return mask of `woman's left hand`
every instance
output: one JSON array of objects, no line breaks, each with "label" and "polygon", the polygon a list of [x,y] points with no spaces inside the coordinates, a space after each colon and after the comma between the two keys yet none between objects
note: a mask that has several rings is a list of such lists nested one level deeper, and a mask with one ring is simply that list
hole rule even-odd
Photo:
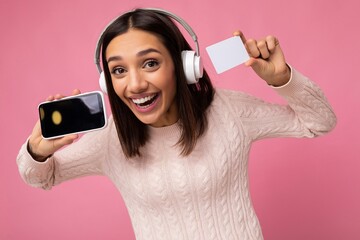
[{"label": "woman's left hand", "polygon": [[286,63],[285,58],[283,52],[280,47],[279,40],[275,37],[270,35],[262,39],[257,40],[253,39],[246,39],[244,35],[241,31],[236,31],[232,34],[235,36],[240,36],[248,52],[250,59],[244,64],[247,66],[251,66],[258,76],[265,80],[269,85],[276,86],[281,86],[287,83],[290,79],[291,71],[289,67]]}]

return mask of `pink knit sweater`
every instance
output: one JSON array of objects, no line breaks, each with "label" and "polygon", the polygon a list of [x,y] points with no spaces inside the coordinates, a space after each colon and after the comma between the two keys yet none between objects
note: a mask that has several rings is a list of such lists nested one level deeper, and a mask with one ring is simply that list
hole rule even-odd
[{"label": "pink knit sweater", "polygon": [[88,175],[104,175],[111,179],[121,193],[129,212],[136,237],[140,240],[202,239],[206,240],[219,239],[247,239],[258,240],[263,239],[259,223],[250,199],[248,176],[248,159],[251,143],[256,140],[269,137],[312,137],[326,133],[335,126],[336,118],[320,89],[299,73],[293,70],[291,81],[285,86],[274,89],[288,101],[288,106],[269,104],[240,92],[218,90],[208,113],[209,126],[206,132],[199,140],[193,152],[187,157],[178,156],[180,149],[175,145],[180,134],[179,124],[161,128],[150,128],[150,141],[141,149],[142,157],[126,160],[120,146],[113,121],[110,116],[108,127],[103,130],[87,134],[75,143],[56,153],[44,163],[33,161],[26,149],[26,143],[22,146],[17,159],[19,170],[22,177],[29,185],[46,189],[67,180]]}]

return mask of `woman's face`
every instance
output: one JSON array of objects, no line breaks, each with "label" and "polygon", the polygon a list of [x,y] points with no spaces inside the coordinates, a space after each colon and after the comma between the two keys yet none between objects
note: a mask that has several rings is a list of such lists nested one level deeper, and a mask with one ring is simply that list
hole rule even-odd
[{"label": "woman's face", "polygon": [[168,51],[157,36],[145,31],[140,30],[130,29],[129,31],[114,38],[109,44],[106,50],[106,58],[115,92],[121,99],[131,110],[141,122],[148,124],[154,127],[161,127],[173,124],[178,120],[178,108],[175,100],[176,92],[176,80],[173,61]]}]

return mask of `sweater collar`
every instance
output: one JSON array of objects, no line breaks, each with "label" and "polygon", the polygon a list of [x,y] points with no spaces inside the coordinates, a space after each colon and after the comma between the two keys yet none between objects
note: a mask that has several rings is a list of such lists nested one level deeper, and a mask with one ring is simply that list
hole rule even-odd
[{"label": "sweater collar", "polygon": [[165,138],[172,139],[174,138],[179,139],[181,132],[181,127],[180,120],[177,121],[177,122],[171,125],[163,127],[153,127],[149,125],[148,124],[148,129],[150,137],[151,138]]}]

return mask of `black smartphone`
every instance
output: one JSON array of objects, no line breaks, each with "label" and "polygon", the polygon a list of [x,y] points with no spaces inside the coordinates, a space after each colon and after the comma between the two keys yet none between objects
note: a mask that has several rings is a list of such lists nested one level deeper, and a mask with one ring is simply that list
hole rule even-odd
[{"label": "black smartphone", "polygon": [[43,102],[38,107],[41,126],[42,136],[46,139],[58,138],[70,134],[81,133],[104,128],[107,123],[107,118],[103,94],[99,91],[95,91],[63,98],[58,100]]}]

